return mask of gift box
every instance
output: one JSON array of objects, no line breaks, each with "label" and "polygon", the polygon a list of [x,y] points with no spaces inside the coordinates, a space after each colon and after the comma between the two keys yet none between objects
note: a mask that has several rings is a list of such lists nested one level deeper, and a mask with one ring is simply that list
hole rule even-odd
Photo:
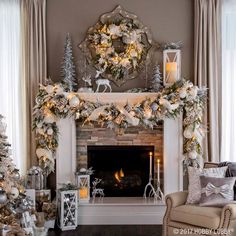
[{"label": "gift box", "polygon": [[31,189],[40,190],[45,188],[44,183],[45,183],[44,179],[43,170],[38,166],[34,166],[28,170],[26,180],[26,187],[27,189]]}]

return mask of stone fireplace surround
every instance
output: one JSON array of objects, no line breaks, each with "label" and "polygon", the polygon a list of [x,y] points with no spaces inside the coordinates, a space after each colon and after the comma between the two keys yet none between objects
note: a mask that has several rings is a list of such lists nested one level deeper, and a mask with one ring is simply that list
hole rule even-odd
[{"label": "stone fireplace surround", "polygon": [[[150,201],[139,198],[104,198],[103,202],[99,201],[79,206],[79,224],[161,224],[165,209],[164,203]],[[182,152],[183,147],[182,134],[182,118],[180,117],[174,120],[172,119],[165,119],[163,122],[163,144],[159,143],[157,150],[161,150],[160,147],[162,147],[163,153],[163,165],[164,193],[165,195],[172,192],[183,190]],[[75,181],[74,173],[78,164],[85,165],[86,161],[85,162],[86,157],[82,155],[79,158],[78,156],[80,141],[76,140],[76,132],[79,132],[80,128],[76,129],[76,123],[73,117],[65,119],[61,119],[58,124],[60,134],[59,137],[59,146],[57,152],[57,164],[56,168],[57,178],[57,185],[68,181],[73,182]],[[99,99],[105,102],[108,101],[117,101],[125,103],[129,100],[135,102],[141,98],[155,96],[155,94],[124,94],[113,93],[109,94],[80,94],[85,99]],[[156,134],[161,133],[157,130],[143,130],[137,127],[129,129],[134,129],[142,134],[146,132],[151,133],[157,131]],[[119,139],[119,143],[125,145],[131,145],[132,134],[130,140],[123,142],[124,137],[120,136]],[[101,133],[105,132],[104,128],[100,128]],[[161,153],[155,153],[156,158]],[[156,139],[157,143],[162,141]],[[156,171],[156,167],[154,167],[155,173]],[[106,132],[110,133],[107,129]],[[91,136],[91,138],[97,136]],[[96,140],[95,138],[92,142]]]}]

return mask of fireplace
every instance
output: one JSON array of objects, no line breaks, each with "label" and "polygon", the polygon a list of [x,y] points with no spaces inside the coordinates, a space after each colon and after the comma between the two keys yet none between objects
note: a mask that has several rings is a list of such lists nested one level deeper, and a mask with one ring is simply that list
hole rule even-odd
[{"label": "fireplace", "polygon": [[[105,197],[138,197],[143,196],[145,186],[148,182],[149,178],[149,154],[150,152],[154,153],[154,146],[145,146],[135,145],[131,146],[113,145],[90,145],[92,146],[87,146],[88,164],[89,167],[93,167],[95,171],[94,175],[91,176],[91,182],[96,178],[102,179],[99,187],[104,189]],[[152,165],[152,170],[154,169]]]}]

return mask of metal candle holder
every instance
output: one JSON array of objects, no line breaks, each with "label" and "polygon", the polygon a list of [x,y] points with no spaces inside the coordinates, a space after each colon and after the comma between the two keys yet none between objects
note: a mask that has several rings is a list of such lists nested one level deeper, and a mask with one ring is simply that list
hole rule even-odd
[{"label": "metal candle holder", "polygon": [[157,187],[156,191],[152,183],[153,178],[152,177],[152,152],[149,153],[150,163],[150,168],[149,177],[149,181],[145,187],[144,191],[144,195],[143,196],[146,200],[147,196],[147,192],[149,187],[150,189],[150,190],[148,194],[148,197],[154,197],[154,200],[159,200],[163,201],[164,199],[164,195],[160,187],[160,183],[158,179],[157,182]]}]

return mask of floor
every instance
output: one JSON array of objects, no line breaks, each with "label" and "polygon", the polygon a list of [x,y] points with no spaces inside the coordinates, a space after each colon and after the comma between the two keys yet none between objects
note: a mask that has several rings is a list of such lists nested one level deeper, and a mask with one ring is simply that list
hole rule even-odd
[{"label": "floor", "polygon": [[162,230],[160,225],[96,225],[84,225],[82,226],[78,226],[76,230],[66,231],[63,232],[58,229],[59,230],[50,230],[48,234],[48,236],[161,236],[162,234]]}]

